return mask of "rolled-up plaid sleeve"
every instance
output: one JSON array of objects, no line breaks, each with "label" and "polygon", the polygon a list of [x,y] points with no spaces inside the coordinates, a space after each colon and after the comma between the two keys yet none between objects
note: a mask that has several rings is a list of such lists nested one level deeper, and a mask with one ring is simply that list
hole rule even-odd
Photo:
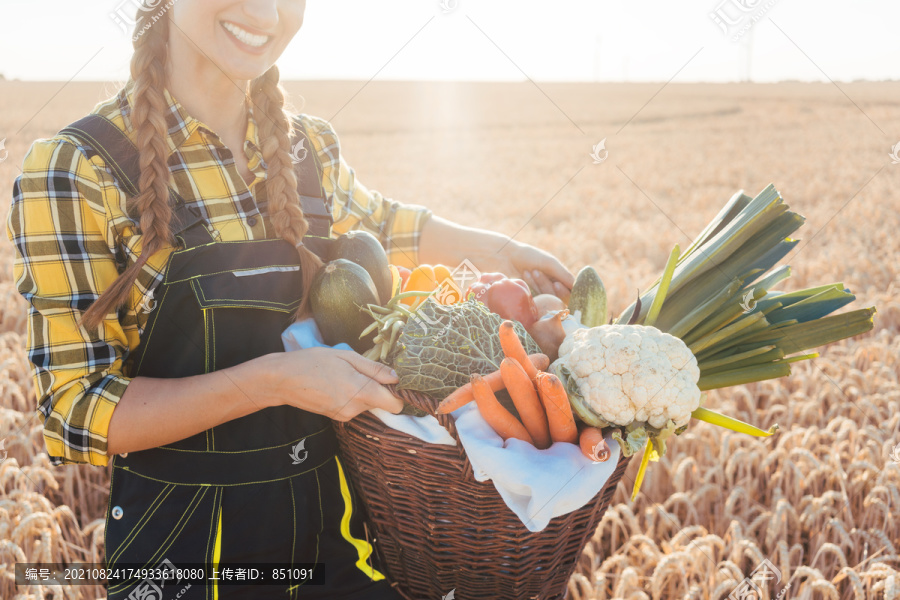
[{"label": "rolled-up plaid sleeve", "polygon": [[368,231],[377,237],[386,251],[391,264],[412,268],[419,264],[418,253],[422,228],[433,213],[430,209],[419,205],[402,203],[385,197],[377,191],[368,189],[358,180],[354,169],[347,164],[340,152],[339,141],[336,133],[327,121],[306,115],[302,115],[322,165],[324,191],[331,198],[334,221],[333,234],[338,235],[351,230],[360,229]]},{"label": "rolled-up plaid sleeve", "polygon": [[8,215],[7,232],[16,249],[14,275],[18,290],[28,302],[27,351],[32,365],[38,400],[37,410],[43,423],[45,444],[52,464],[85,463],[102,466],[108,464],[107,437],[111,416],[130,379],[122,375],[123,359],[129,348],[128,337],[118,321],[109,318],[97,331],[88,331],[77,323],[84,311],[117,276],[115,257],[110,248],[103,187],[99,181],[96,168],[75,144],[56,138],[36,141],[24,162],[23,172],[14,184],[12,204]]}]

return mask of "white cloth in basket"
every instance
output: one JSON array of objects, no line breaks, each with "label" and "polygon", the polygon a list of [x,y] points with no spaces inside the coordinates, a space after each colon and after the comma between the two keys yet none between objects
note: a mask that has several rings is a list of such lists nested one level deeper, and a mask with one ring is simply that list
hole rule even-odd
[{"label": "white cloth in basket", "polygon": [[[606,440],[611,452],[610,458],[602,463],[596,463],[585,457],[576,444],[556,443],[546,450],[538,450],[533,445],[514,439],[503,441],[484,420],[473,402],[452,413],[460,439],[473,468],[475,479],[481,482],[491,480],[508,507],[516,514],[528,530],[535,532],[543,530],[552,518],[569,513],[585,505],[602,489],[615,469],[619,459],[619,444],[607,436]],[[372,413],[388,426],[429,443],[455,445],[455,441],[433,416],[415,417],[407,415],[395,415],[380,409],[371,409]],[[313,319],[307,319],[289,326],[281,336],[286,350],[325,346]],[[350,349],[347,344],[338,344],[335,348]]]}]

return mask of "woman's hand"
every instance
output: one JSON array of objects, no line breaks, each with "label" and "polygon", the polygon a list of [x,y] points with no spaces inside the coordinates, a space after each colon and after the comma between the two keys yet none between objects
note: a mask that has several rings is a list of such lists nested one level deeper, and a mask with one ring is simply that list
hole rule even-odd
[{"label": "woman's hand", "polygon": [[313,348],[272,354],[249,361],[235,368],[251,369],[255,372],[251,378],[259,385],[253,385],[253,391],[269,406],[290,405],[340,421],[348,421],[360,413],[371,408],[381,408],[395,414],[402,410],[403,402],[387,390],[383,385],[398,383],[398,377],[388,366],[369,360],[352,351],[327,348]]},{"label": "woman's hand", "polygon": [[548,252],[525,243],[510,241],[508,245],[499,253],[504,261],[496,270],[504,273],[511,277],[520,277],[538,294],[552,294],[567,302],[574,282],[574,276],[557,258]]},{"label": "woman's hand", "polygon": [[513,240],[507,236],[487,230],[465,227],[433,215],[426,223],[421,234],[418,259],[422,263],[446,265],[452,269],[466,259],[481,272],[501,272],[512,278],[520,277],[538,293],[551,293],[567,302],[575,277],[558,259],[548,252],[527,244]]},{"label": "woman's hand", "polygon": [[219,371],[183,378],[159,378],[136,377],[129,383],[112,416],[109,429],[107,452],[110,456],[169,444],[269,406],[290,405],[340,421],[347,421],[368,408],[379,407],[395,414],[402,410],[403,402],[388,391],[383,384],[397,383],[398,378],[389,367],[364,358],[355,352],[325,348],[309,349],[269,354]]}]

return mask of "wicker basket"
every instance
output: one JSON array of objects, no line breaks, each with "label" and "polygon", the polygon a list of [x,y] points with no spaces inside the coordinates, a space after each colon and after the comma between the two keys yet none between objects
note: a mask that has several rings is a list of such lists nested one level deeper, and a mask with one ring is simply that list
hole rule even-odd
[{"label": "wicker basket", "polygon": [[[532,534],[505,504],[491,482],[476,483],[462,445],[452,446],[430,444],[388,427],[366,411],[348,423],[335,423],[343,460],[366,511],[379,557],[388,577],[408,600],[441,598],[454,588],[459,598],[525,599],[556,600],[566,597],[567,583],[582,551],[606,509],[629,460],[623,456],[604,488],[584,507],[551,520],[544,530]],[[432,414],[437,403],[424,395],[394,389],[396,396]],[[441,424],[459,441],[451,415],[436,415]]]}]

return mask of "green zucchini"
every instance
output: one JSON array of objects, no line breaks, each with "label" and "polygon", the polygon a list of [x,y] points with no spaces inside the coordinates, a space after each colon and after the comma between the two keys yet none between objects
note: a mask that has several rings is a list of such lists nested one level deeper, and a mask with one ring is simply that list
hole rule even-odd
[{"label": "green zucchini", "polygon": [[309,301],[313,317],[322,335],[324,343],[331,346],[341,343],[347,343],[360,354],[374,346],[374,332],[361,340],[359,336],[374,320],[370,315],[359,309],[370,304],[379,304],[378,292],[372,279],[363,267],[346,259],[335,259],[324,266],[318,271],[312,282]]},{"label": "green zucchini", "polygon": [[607,314],[607,300],[605,288],[596,270],[590,266],[585,266],[578,274],[574,283],[568,305],[569,312],[579,317],[581,323],[588,327],[594,327],[606,324]]},{"label": "green zucchini", "polygon": [[334,245],[332,259],[345,259],[363,267],[369,274],[377,290],[379,300],[377,304],[384,305],[390,300],[392,279],[386,252],[376,237],[367,231],[355,230],[339,236]]}]

